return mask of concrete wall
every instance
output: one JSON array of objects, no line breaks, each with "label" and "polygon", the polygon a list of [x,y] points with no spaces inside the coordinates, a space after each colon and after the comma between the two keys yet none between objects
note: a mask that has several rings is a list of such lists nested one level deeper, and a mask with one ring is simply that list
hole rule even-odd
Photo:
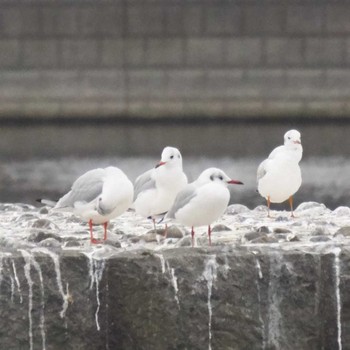
[{"label": "concrete wall", "polygon": [[45,117],[96,116],[275,116],[301,115],[350,116],[350,4],[346,1],[248,0],[244,1],[214,0],[94,0],[65,0],[38,1],[0,0],[0,116],[41,116]]}]

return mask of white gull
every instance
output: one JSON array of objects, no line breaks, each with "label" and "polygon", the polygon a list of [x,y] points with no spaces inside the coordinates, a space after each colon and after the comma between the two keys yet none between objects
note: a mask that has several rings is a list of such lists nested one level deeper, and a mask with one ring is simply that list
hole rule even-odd
[{"label": "white gull", "polygon": [[182,162],[182,157],[180,151],[176,148],[167,146],[162,152],[161,160],[156,166],[156,167],[144,173],[137,178],[135,182],[135,190],[133,207],[138,214],[146,218],[151,218],[155,224],[155,218],[159,215],[165,214],[169,210],[173,203],[177,194],[186,186],[188,181],[186,176],[183,171]]},{"label": "white gull", "polygon": [[201,173],[197,180],[186,186],[177,196],[173,205],[167,214],[165,219],[174,219],[181,224],[191,227],[192,243],[194,247],[194,227],[208,225],[208,236],[210,246],[211,244],[211,229],[210,225],[221,216],[224,214],[230,199],[230,193],[227,187],[228,184],[243,184],[242,182],[230,179],[223,171],[217,168],[208,168]]},{"label": "white gull", "polygon": [[301,143],[301,136],[298,130],[289,130],[284,136],[284,144],[276,148],[270,153],[269,157],[260,164],[257,171],[257,190],[267,201],[268,211],[268,215],[270,218],[270,203],[280,203],[289,200],[291,211],[291,216],[294,216],[293,209],[293,195],[297,192],[301,185],[302,181],[301,172],[299,164],[302,157],[303,149]]},{"label": "white gull", "polygon": [[[71,210],[73,213],[89,223],[91,243],[99,243],[101,242],[93,237],[92,226],[98,224],[104,224],[104,235],[103,240],[107,240],[107,227],[110,220],[120,215],[126,211],[132,203],[134,190],[132,182],[128,178],[123,171],[116,167],[109,167],[93,169],[80,176],[73,184],[70,191],[66,194],[55,204],[54,209]],[[50,204],[50,201],[42,200],[41,203]]]}]

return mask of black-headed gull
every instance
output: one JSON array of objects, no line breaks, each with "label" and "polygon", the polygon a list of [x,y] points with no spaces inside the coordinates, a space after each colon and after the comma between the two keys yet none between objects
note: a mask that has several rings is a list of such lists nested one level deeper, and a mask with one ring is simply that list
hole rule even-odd
[{"label": "black-headed gull", "polygon": [[[55,204],[54,209],[67,209],[72,211],[73,213],[89,223],[91,243],[98,243],[102,242],[93,238],[93,231],[92,226],[96,224],[104,224],[104,235],[103,240],[107,240],[107,226],[109,221],[125,212],[129,208],[132,203],[134,190],[132,182],[128,178],[123,171],[116,167],[108,167],[91,170],[80,176],[73,184],[70,191],[66,194]],[[42,203],[46,203],[49,201],[41,200]]]},{"label": "black-headed gull", "polygon": [[299,164],[302,157],[303,149],[301,143],[301,136],[299,131],[295,130],[289,130],[284,136],[284,144],[276,148],[270,153],[269,157],[260,164],[257,171],[257,190],[267,201],[268,211],[268,215],[270,218],[270,203],[280,203],[289,200],[291,211],[291,216],[294,217],[293,208],[293,195],[297,192],[301,185],[302,181],[301,172]]},{"label": "black-headed gull", "polygon": [[230,193],[227,187],[230,184],[243,184],[241,181],[233,180],[226,175],[225,172],[217,168],[208,168],[201,173],[197,180],[186,186],[177,196],[173,205],[167,214],[165,219],[174,219],[181,224],[187,226],[191,226],[192,246],[194,246],[194,227],[208,225],[208,233],[209,245],[211,245],[211,229],[210,225],[221,216],[224,214],[230,199]]},{"label": "black-headed gull", "polygon": [[154,224],[156,216],[164,214],[169,210],[173,203],[177,194],[187,185],[188,181],[186,176],[183,171],[182,162],[182,157],[180,151],[176,148],[167,146],[163,149],[160,162],[156,166],[156,167],[142,174],[136,179],[135,184],[134,202],[133,207],[138,214],[146,218],[152,218]]}]

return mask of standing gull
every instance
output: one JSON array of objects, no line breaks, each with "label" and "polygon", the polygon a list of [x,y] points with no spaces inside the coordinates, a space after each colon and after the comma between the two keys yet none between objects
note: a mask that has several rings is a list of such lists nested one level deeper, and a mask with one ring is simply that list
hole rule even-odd
[{"label": "standing gull", "polygon": [[180,152],[177,148],[171,147],[165,147],[161,156],[161,160],[156,166],[156,167],[142,174],[136,179],[135,184],[134,202],[133,207],[138,214],[146,218],[151,218],[155,226],[155,218],[159,215],[163,214],[169,210],[173,203],[177,194],[187,185],[187,178],[183,171],[182,162],[182,157]]},{"label": "standing gull", "polygon": [[177,196],[173,205],[167,214],[165,219],[174,219],[181,224],[191,227],[192,243],[194,247],[194,227],[208,225],[208,233],[209,245],[211,245],[211,229],[210,225],[222,215],[224,214],[230,199],[230,193],[227,187],[228,184],[243,184],[242,182],[230,179],[222,170],[215,168],[208,168],[201,173],[197,180],[186,186]]},{"label": "standing gull", "polygon": [[284,144],[276,148],[270,153],[269,157],[260,164],[257,171],[257,190],[267,201],[268,211],[268,215],[270,218],[270,203],[280,203],[289,200],[291,211],[291,216],[294,217],[293,208],[293,195],[297,192],[301,185],[302,181],[299,163],[302,157],[303,149],[301,143],[301,134],[296,130],[289,130],[284,136]]},{"label": "standing gull", "polygon": [[[100,168],[88,171],[77,179],[73,184],[70,191],[66,194],[55,204],[54,209],[67,209],[72,211],[73,213],[89,223],[90,231],[90,237],[91,243],[102,243],[93,237],[93,231],[92,226],[98,224],[103,224],[104,228],[104,235],[103,240],[107,240],[107,226],[109,221],[125,212],[131,204],[133,199],[133,185],[123,171],[116,167],[108,167],[106,168]],[[47,201],[41,200],[42,203],[50,204]]]}]

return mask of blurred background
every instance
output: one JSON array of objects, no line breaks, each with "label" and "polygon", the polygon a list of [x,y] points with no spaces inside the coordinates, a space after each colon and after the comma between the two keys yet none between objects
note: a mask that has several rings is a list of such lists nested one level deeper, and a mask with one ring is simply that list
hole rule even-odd
[{"label": "blurred background", "polygon": [[185,171],[191,181],[206,167],[217,166],[246,184],[232,189],[232,202],[245,204],[252,208],[265,202],[255,191],[256,168],[273,148],[283,143],[283,134],[292,127],[301,131],[304,150],[302,163],[303,183],[295,198],[296,204],[309,200],[322,202],[331,208],[349,204],[350,102],[350,5],[348,1],[316,0],[295,1],[251,0],[246,1],[216,0],[74,0],[29,0],[1,0],[0,9],[0,201],[33,203],[37,197],[57,198],[68,190],[75,178],[91,168],[110,165],[120,166],[133,181],[139,174],[155,165],[164,146],[177,146],[183,154]]}]

